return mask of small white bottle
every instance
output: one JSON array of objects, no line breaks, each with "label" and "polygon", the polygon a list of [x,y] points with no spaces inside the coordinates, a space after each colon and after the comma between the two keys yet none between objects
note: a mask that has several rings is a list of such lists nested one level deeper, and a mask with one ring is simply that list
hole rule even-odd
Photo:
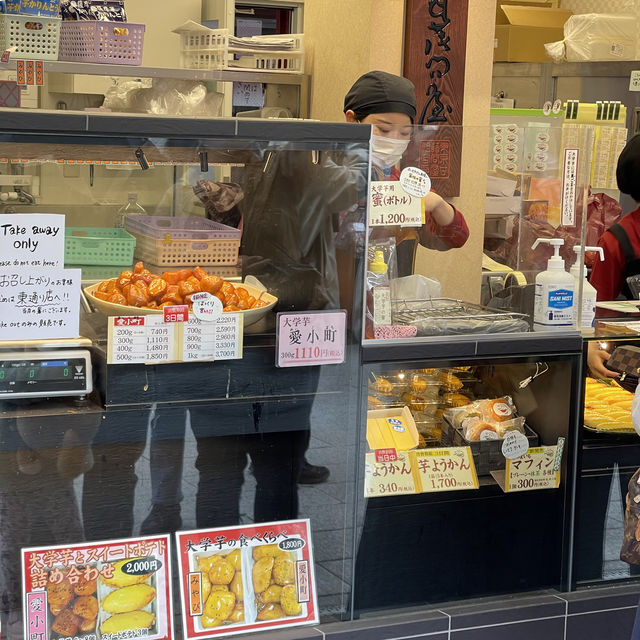
[{"label": "small white bottle", "polygon": [[125,228],[125,217],[132,215],[146,215],[146,211],[137,201],[137,193],[128,193],[128,202],[118,210],[115,225],[116,228]]},{"label": "small white bottle", "polygon": [[540,243],[549,243],[554,249],[554,254],[549,260],[546,270],[538,274],[535,280],[534,331],[562,330],[571,330],[574,326],[574,296],[575,284],[574,277],[565,270],[565,263],[559,253],[560,247],[564,244],[564,240],[559,238],[545,239],[538,238],[531,248],[535,249]]},{"label": "small white bottle", "polygon": [[[575,287],[574,318],[577,325],[578,308],[581,308],[581,314],[580,329],[589,329],[594,327],[597,292],[595,288],[589,282],[587,278],[587,268],[583,263],[582,275],[580,272],[580,263],[584,261],[584,251],[599,251],[601,261],[605,261],[602,247],[576,245],[572,248],[576,254],[576,260],[570,269],[570,273],[574,277]],[[581,277],[582,279],[582,293],[580,301],[578,299]]]}]

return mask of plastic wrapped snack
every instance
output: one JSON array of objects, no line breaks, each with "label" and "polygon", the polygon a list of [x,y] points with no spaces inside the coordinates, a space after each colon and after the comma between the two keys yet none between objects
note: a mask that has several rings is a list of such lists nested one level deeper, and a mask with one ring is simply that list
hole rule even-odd
[{"label": "plastic wrapped snack", "polygon": [[510,431],[516,430],[524,434],[524,418],[517,416],[516,408],[510,395],[497,398],[477,400],[465,406],[449,409],[444,413],[456,428],[461,429],[466,440],[471,441],[477,441],[483,439],[494,439],[503,438]]}]

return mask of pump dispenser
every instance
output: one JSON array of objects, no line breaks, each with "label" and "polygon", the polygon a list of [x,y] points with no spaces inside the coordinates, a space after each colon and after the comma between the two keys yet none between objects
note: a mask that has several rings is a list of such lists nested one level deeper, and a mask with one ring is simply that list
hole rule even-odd
[{"label": "pump dispenser", "polygon": [[535,283],[534,329],[538,331],[559,330],[570,330],[574,324],[574,301],[575,281],[573,276],[565,270],[565,264],[559,252],[564,243],[564,239],[556,238],[546,239],[538,238],[532,246],[533,250],[541,243],[548,243],[554,248],[554,254],[548,261],[547,269],[536,276]]},{"label": "pump dispenser", "polygon": [[[602,247],[575,245],[572,250],[576,253],[576,260],[570,269],[570,273],[574,278],[575,288],[574,317],[577,324],[577,318],[578,308],[581,308],[581,320],[580,325],[582,329],[588,329],[594,326],[597,293],[596,289],[591,285],[587,279],[587,269],[584,265],[580,274],[580,263],[584,263],[584,253],[587,251],[595,251],[599,252],[601,261],[604,261],[604,253]],[[582,293],[581,300],[578,300],[578,296],[581,278],[583,278],[582,283]]]},{"label": "pump dispenser", "polygon": [[384,260],[384,252],[381,250],[376,250],[374,256],[374,260],[369,263],[369,267],[370,271],[376,274],[386,274],[387,270],[387,265]]}]

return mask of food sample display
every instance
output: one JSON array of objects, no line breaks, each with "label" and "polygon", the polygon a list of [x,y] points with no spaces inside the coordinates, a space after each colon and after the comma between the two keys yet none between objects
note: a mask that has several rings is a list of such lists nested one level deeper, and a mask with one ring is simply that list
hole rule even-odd
[{"label": "food sample display", "polygon": [[469,404],[449,409],[445,412],[445,418],[451,422],[456,429],[461,429],[466,440],[470,442],[482,440],[504,438],[509,431],[518,431],[524,434],[524,418],[516,415],[516,409],[511,396],[504,396],[499,398],[478,400]]},{"label": "food sample display", "polygon": [[587,377],[585,381],[585,396],[584,425],[591,430],[609,432],[634,432],[631,415],[631,410],[633,398],[633,394],[619,386],[615,381],[606,382]]},{"label": "food sample display", "polygon": [[53,619],[51,625],[51,630],[63,637],[86,633],[95,632],[99,608],[96,595],[97,587],[97,580],[85,578],[84,567],[74,567],[74,574],[77,574],[77,580],[73,585],[69,577],[69,570],[60,572],[60,581],[48,581],[46,588],[49,611]]}]

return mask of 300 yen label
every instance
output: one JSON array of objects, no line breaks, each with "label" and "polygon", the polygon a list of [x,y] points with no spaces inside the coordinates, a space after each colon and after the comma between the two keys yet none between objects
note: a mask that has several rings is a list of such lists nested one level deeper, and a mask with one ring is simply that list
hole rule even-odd
[{"label": "300 yen label", "polygon": [[142,575],[157,572],[162,567],[162,563],[159,559],[152,557],[145,557],[141,558],[137,558],[125,563],[122,567],[122,573],[129,575]]}]

